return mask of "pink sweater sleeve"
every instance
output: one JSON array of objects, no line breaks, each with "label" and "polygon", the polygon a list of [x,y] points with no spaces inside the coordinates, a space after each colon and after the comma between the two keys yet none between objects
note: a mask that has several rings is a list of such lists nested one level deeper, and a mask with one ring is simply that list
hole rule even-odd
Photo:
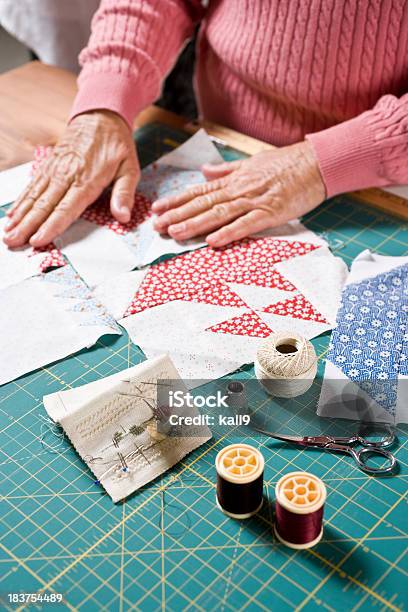
[{"label": "pink sweater sleeve", "polygon": [[172,67],[186,39],[192,35],[194,22],[200,15],[200,0],[102,0],[99,8],[92,21],[92,32],[88,45],[80,54],[80,62],[82,69],[78,79],[78,93],[74,102],[70,117],[93,109],[109,109],[121,115],[131,126],[136,115],[159,96],[163,80]]},{"label": "pink sweater sleeve", "polygon": [[399,98],[391,95],[382,96],[373,108],[352,119],[317,133],[305,136],[312,144],[317,155],[328,197],[344,192],[371,187],[378,187],[394,184],[408,184],[408,93]]}]

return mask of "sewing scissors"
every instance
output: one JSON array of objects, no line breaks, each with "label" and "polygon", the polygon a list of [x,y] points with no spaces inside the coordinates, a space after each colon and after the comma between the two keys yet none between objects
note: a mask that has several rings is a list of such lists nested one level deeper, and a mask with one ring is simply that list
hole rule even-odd
[{"label": "sewing scissors", "polygon": [[[295,444],[303,447],[316,448],[331,452],[345,453],[352,456],[360,470],[372,475],[383,475],[391,473],[394,469],[397,463],[396,457],[390,452],[386,448],[390,446],[395,442],[396,438],[395,434],[389,428],[383,430],[387,432],[379,441],[372,441],[361,436],[355,435],[348,437],[340,437],[324,435],[316,436],[299,436],[283,435],[271,432],[255,427],[257,431],[275,439]],[[380,456],[386,460],[386,464],[382,467],[370,467],[366,462],[369,456]],[[363,447],[359,449],[352,448],[358,444]]]}]

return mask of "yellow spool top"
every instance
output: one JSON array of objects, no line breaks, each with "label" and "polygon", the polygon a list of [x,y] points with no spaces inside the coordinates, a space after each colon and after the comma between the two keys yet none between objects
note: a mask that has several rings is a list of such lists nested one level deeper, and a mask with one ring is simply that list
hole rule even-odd
[{"label": "yellow spool top", "polygon": [[217,455],[215,462],[217,473],[227,481],[239,484],[243,484],[251,482],[255,480],[263,473],[264,467],[264,459],[260,451],[250,445],[238,443],[227,446],[220,451]]},{"label": "yellow spool top", "polygon": [[327,494],[326,488],[323,482],[317,477],[307,472],[299,472],[290,472],[283,476],[278,482],[275,489],[276,499],[282,507],[293,513],[300,514],[308,514],[318,510],[325,502]]}]

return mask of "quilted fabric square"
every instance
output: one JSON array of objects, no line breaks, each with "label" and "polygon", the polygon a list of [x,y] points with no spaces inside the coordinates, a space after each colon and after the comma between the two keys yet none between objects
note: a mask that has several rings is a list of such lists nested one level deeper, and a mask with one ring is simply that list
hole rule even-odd
[{"label": "quilted fabric square", "polygon": [[[358,282],[347,284],[343,291],[341,304],[337,318],[337,325],[333,332],[326,361],[334,366],[348,379],[353,381],[393,417],[396,417],[398,383],[408,375],[408,332],[407,328],[408,302],[408,262],[373,276],[368,277]],[[329,370],[326,366],[326,378]]]}]

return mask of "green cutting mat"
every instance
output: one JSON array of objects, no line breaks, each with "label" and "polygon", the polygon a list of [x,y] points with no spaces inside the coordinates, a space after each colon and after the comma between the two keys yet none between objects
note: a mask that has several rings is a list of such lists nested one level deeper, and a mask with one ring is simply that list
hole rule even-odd
[{"label": "green cutting mat", "polygon": [[[272,534],[272,508],[266,503],[258,516],[242,523],[226,517],[216,508],[214,458],[220,447],[235,440],[233,433],[225,440],[213,438],[172,470],[117,506],[94,484],[90,473],[68,442],[45,423],[42,395],[84,384],[140,362],[144,355],[124,337],[102,339],[91,349],[30,374],[0,388],[0,493],[1,497],[0,568],[0,608],[15,609],[19,604],[8,604],[8,593],[62,593],[64,603],[58,609],[103,610],[259,610],[314,609],[318,606],[329,610],[404,609],[407,603],[406,517],[407,461],[406,437],[400,431],[400,443],[396,451],[402,469],[396,477],[383,479],[368,477],[355,468],[351,458],[314,451],[303,451],[258,437],[244,440],[260,447],[266,459],[265,477],[267,494],[272,501],[274,485],[283,472],[308,469],[323,479],[328,489],[324,538],[320,544],[310,551],[293,551],[277,543]],[[368,247],[386,255],[401,255],[408,252],[408,228],[397,220],[381,216],[346,197],[335,198],[307,217],[308,228],[325,235],[334,250],[349,264],[360,251]],[[140,154],[145,165],[186,137],[182,134],[157,125],[145,128],[137,134]],[[317,396],[313,390],[305,396],[291,401],[285,412],[286,433],[309,433],[319,426],[314,415]],[[323,355],[328,345],[328,334],[313,341],[319,356]],[[260,391],[249,401],[265,407],[270,400]],[[252,368],[241,371],[241,378],[253,378]],[[50,609],[58,604],[31,606]],[[227,159],[238,155],[224,150]]]}]

